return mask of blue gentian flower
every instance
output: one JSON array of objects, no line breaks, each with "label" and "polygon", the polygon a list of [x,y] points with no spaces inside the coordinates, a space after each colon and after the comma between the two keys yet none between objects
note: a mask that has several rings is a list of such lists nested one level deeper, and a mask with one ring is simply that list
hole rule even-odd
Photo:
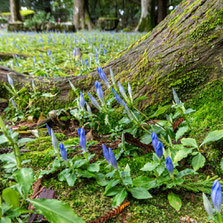
[{"label": "blue gentian flower", "polygon": [[104,49],[104,53],[106,56],[107,51],[105,47]]},{"label": "blue gentian flower", "polygon": [[158,141],[158,143],[155,149],[156,154],[160,159],[162,157],[163,153],[163,147],[162,143]]},{"label": "blue gentian flower", "polygon": [[121,94],[125,99],[126,100],[127,100],[127,96],[125,91],[124,88],[118,80],[119,90]]},{"label": "blue gentian flower", "polygon": [[52,53],[50,49],[48,51],[47,49],[47,54],[49,57]]},{"label": "blue gentian flower", "polygon": [[113,153],[111,149],[112,148],[109,148],[109,152],[110,162],[112,165],[114,169],[118,169],[117,165],[117,161],[114,154]]},{"label": "blue gentian flower", "polygon": [[76,131],[78,131],[79,139],[79,141],[80,145],[84,152],[86,152],[86,143],[85,132],[83,128],[80,128]]},{"label": "blue gentian flower", "polygon": [[221,186],[220,182],[216,179],[213,184],[212,188],[211,195],[212,202],[217,213],[218,211],[220,214],[221,209],[222,199],[222,193]]},{"label": "blue gentian flower", "polygon": [[53,129],[51,129],[51,138],[53,147],[56,153],[58,153],[58,141],[54,133]]},{"label": "blue gentian flower", "polygon": [[8,82],[13,89],[14,87],[13,81],[9,74],[7,74]]},{"label": "blue gentian flower", "polygon": [[63,143],[60,143],[59,145],[61,157],[65,160],[63,161],[67,161],[67,152],[65,148],[64,147]]},{"label": "blue gentian flower", "polygon": [[88,68],[89,66],[89,64],[86,58],[85,60],[85,64]]},{"label": "blue gentian flower", "polygon": [[153,131],[151,135],[152,139],[152,144],[154,149],[156,149],[157,145],[159,141],[156,133],[154,132]]},{"label": "blue gentian flower", "polygon": [[168,155],[166,159],[166,167],[171,176],[173,174],[173,170],[174,170],[173,164],[171,159]]},{"label": "blue gentian flower", "polygon": [[33,60],[34,64],[36,64],[36,60],[35,56],[33,56]]},{"label": "blue gentian flower", "polygon": [[102,104],[104,104],[104,102],[103,91],[99,82],[97,81],[95,81],[96,91],[98,97]]},{"label": "blue gentian flower", "polygon": [[46,125],[47,131],[49,136],[51,136],[51,129],[47,123]]},{"label": "blue gentian flower", "polygon": [[98,71],[100,77],[105,84],[109,89],[110,86],[108,80],[104,72],[101,67],[97,67],[97,71]]},{"label": "blue gentian flower", "polygon": [[101,108],[96,99],[88,92],[88,96],[89,96],[92,103],[99,111]]},{"label": "blue gentian flower", "polygon": [[16,108],[17,108],[15,101],[12,99],[11,99],[13,107]]},{"label": "blue gentian flower", "polygon": [[80,105],[82,109],[84,109],[85,101],[84,97],[83,96],[82,92],[80,92]]},{"label": "blue gentian flower", "polygon": [[95,61],[97,64],[98,59],[97,61],[97,52],[95,50]]},{"label": "blue gentian flower", "polygon": [[108,163],[108,164],[112,163],[110,161],[110,159],[109,153],[105,145],[103,144],[102,143],[102,148],[104,157]]},{"label": "blue gentian flower", "polygon": [[132,91],[130,83],[128,83],[128,93],[132,102],[133,102],[133,100]]}]

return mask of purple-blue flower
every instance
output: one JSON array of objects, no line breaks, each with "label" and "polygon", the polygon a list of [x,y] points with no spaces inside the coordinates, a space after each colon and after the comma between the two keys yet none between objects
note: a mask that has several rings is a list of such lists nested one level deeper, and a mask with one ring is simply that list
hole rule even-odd
[{"label": "purple-blue flower", "polygon": [[163,153],[163,147],[162,143],[158,141],[158,143],[155,149],[156,154],[160,159],[162,157]]},{"label": "purple-blue flower", "polygon": [[92,103],[99,111],[101,108],[96,99],[88,92],[88,96],[89,96]]},{"label": "purple-blue flower", "polygon": [[113,153],[111,149],[112,148],[109,148],[109,152],[110,162],[112,165],[114,169],[118,169],[117,165],[117,161],[114,154]]},{"label": "purple-blue flower", "polygon": [[12,88],[14,88],[13,80],[12,79],[9,74],[7,74],[8,80],[9,83]]},{"label": "purple-blue flower", "polygon": [[89,64],[86,58],[85,60],[85,64],[88,68],[89,66]]},{"label": "purple-blue flower", "polygon": [[82,92],[80,92],[80,105],[82,109],[84,109],[85,101],[84,97],[83,96]]},{"label": "purple-blue flower", "polygon": [[120,92],[123,97],[127,100],[127,96],[125,91],[124,88],[118,80],[119,90]]},{"label": "purple-blue flower", "polygon": [[47,123],[46,125],[47,131],[49,136],[51,136],[51,129]]},{"label": "purple-blue flower", "polygon": [[167,155],[166,162],[166,167],[169,173],[172,175],[173,173],[174,168],[173,165],[171,158],[168,156]]},{"label": "purple-blue flower", "polygon": [[86,152],[86,143],[85,132],[83,128],[80,128],[76,131],[78,131],[79,139],[80,146],[81,146],[84,152]]},{"label": "purple-blue flower", "polygon": [[61,157],[66,161],[67,161],[67,152],[64,147],[63,143],[60,143],[59,145]]},{"label": "purple-blue flower", "polygon": [[103,91],[99,82],[97,81],[95,81],[96,91],[98,97],[102,104],[104,104],[104,102]]},{"label": "purple-blue flower", "polygon": [[104,157],[108,163],[108,164],[112,163],[110,161],[110,159],[109,153],[105,145],[103,144],[102,143],[102,148]]},{"label": "purple-blue flower", "polygon": [[151,135],[152,139],[152,144],[154,149],[156,149],[156,147],[159,141],[156,133],[154,132],[153,131]]},{"label": "purple-blue flower", "polygon": [[220,214],[221,209],[222,199],[222,193],[221,186],[220,182],[216,179],[213,184],[212,188],[211,195],[212,202],[217,213],[218,211]]},{"label": "purple-blue flower", "polygon": [[100,77],[105,84],[109,89],[110,86],[108,80],[104,72],[101,67],[97,67],[97,71],[98,71]]}]

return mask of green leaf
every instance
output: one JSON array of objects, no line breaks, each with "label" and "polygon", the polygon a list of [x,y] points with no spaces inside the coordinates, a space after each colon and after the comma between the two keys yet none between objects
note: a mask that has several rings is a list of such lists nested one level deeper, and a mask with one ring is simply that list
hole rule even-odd
[{"label": "green leaf", "polygon": [[33,205],[37,212],[39,214],[43,215],[49,222],[53,223],[57,223],[61,222],[66,223],[84,223],[85,221],[76,215],[73,210],[69,205],[64,203],[61,201],[54,199],[32,199],[34,200],[28,199],[29,202]]},{"label": "green leaf", "polygon": [[133,181],[134,186],[138,187],[142,187],[148,189],[148,190],[155,187],[156,185],[156,183],[157,181],[151,178],[149,178],[145,176],[140,176],[136,178]]},{"label": "green leaf", "polygon": [[98,163],[93,163],[89,165],[88,170],[88,171],[93,172],[99,172],[100,168],[100,164]]},{"label": "green leaf", "polygon": [[35,139],[31,138],[22,138],[18,140],[18,144],[22,145],[20,144],[26,144],[28,142],[35,141]]},{"label": "green leaf", "polygon": [[141,142],[148,145],[149,144],[152,142],[151,134],[147,133],[143,135],[140,140]]},{"label": "green leaf", "polygon": [[1,223],[11,223],[11,219],[8,217],[3,217],[0,219],[1,221]]},{"label": "green leaf", "polygon": [[15,172],[15,176],[17,181],[18,182],[20,191],[22,191],[23,197],[26,198],[27,198],[28,194],[30,190],[34,180],[33,171],[31,168],[24,168],[20,169]]},{"label": "green leaf", "polygon": [[0,145],[8,142],[8,139],[3,135],[1,135],[0,138]]},{"label": "green leaf", "polygon": [[193,148],[198,148],[198,146],[196,140],[192,138],[183,138],[181,141],[181,143],[185,146],[189,146]]},{"label": "green leaf", "polygon": [[151,163],[149,162],[145,164],[143,168],[142,168],[139,170],[146,171],[151,171],[155,169],[159,164],[157,163]]},{"label": "green leaf", "polygon": [[116,187],[113,187],[107,191],[106,196],[114,196],[119,193],[123,190],[123,188],[119,186],[114,186]]},{"label": "green leaf", "polygon": [[220,167],[222,172],[223,172],[223,158],[222,156],[220,163]]},{"label": "green leaf", "polygon": [[137,199],[145,199],[152,198],[152,195],[147,191],[148,190],[142,187],[133,187],[135,188],[130,188],[129,190],[133,197]]},{"label": "green leaf", "polygon": [[206,161],[204,156],[200,153],[197,154],[197,155],[193,157],[192,162],[192,166],[195,171],[196,171],[204,166],[205,162]]},{"label": "green leaf", "polygon": [[192,154],[192,149],[188,148],[182,148],[181,150],[177,151],[176,155],[174,157],[174,161],[172,162],[177,163],[180,161],[184,158],[186,158],[191,152]]},{"label": "green leaf", "polygon": [[113,200],[112,205],[113,207],[118,206],[120,206],[124,200],[127,196],[128,194],[126,190],[124,189],[123,189],[117,194],[116,195]]},{"label": "green leaf", "polygon": [[168,199],[170,204],[175,210],[179,211],[182,205],[182,201],[181,201],[180,197],[172,192],[168,194]]},{"label": "green leaf", "polygon": [[10,188],[7,188],[3,190],[2,193],[2,197],[7,205],[10,206],[12,206],[14,209],[19,207],[19,193],[16,191]]},{"label": "green leaf", "polygon": [[176,133],[176,137],[175,138],[177,142],[178,140],[178,139],[184,135],[188,130],[189,129],[188,126],[183,127],[179,128],[177,132]]},{"label": "green leaf", "polygon": [[109,182],[105,189],[105,195],[109,189],[117,185],[120,181],[121,180],[116,180],[114,179],[110,181]]},{"label": "green leaf", "polygon": [[170,108],[170,105],[165,105],[167,106],[159,107],[158,107],[157,111],[155,113],[148,118],[151,118],[158,117],[159,115],[164,114],[167,110],[168,109]]},{"label": "green leaf", "polygon": [[201,146],[207,143],[219,140],[222,138],[223,138],[223,130],[215,130],[217,131],[210,132],[206,137],[202,143]]},{"label": "green leaf", "polygon": [[138,97],[136,100],[135,98],[135,103],[141,100],[143,100],[149,98],[145,96],[142,96]]},{"label": "green leaf", "polygon": [[58,94],[54,94],[54,95],[50,93],[43,93],[42,96],[45,97],[54,97]]}]

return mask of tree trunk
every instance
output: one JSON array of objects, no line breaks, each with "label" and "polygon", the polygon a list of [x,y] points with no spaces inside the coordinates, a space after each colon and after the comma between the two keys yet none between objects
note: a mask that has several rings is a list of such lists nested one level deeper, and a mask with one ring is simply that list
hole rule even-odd
[{"label": "tree trunk", "polygon": [[158,23],[160,23],[167,15],[167,11],[168,1],[166,0],[158,0]]},{"label": "tree trunk", "polygon": [[139,23],[136,29],[138,31],[142,32],[147,31],[147,32],[151,30],[152,30],[153,26],[152,11],[152,4],[153,0],[141,0],[141,15]]},{"label": "tree trunk", "polygon": [[[172,87],[174,87],[182,100],[184,100],[200,92],[200,89],[205,87],[208,82],[218,80],[222,80],[223,75],[221,61],[223,57],[223,2],[218,0],[188,0],[187,3],[183,2],[167,17],[155,28],[149,33],[133,44],[127,49],[117,54],[115,58],[106,64],[103,69],[109,78],[109,67],[112,67],[115,77],[123,84],[130,82],[133,88],[134,96],[147,96],[147,99],[142,101],[141,107],[146,108],[154,104],[162,103],[163,104],[171,102],[172,98]],[[58,89],[58,100],[62,100],[66,103],[74,98],[69,98],[70,87],[68,82],[68,78],[78,89],[91,91],[94,87],[94,81],[100,77],[95,70],[87,75],[75,77],[65,78],[46,79],[35,77],[35,82],[39,89],[47,91],[51,87]],[[2,67],[0,67],[0,83],[7,80],[7,73],[12,72],[10,75],[19,86],[30,86],[32,77],[28,75],[19,74]],[[0,97],[7,97],[2,90],[0,86]]]},{"label": "tree trunk", "polygon": [[74,0],[73,18],[73,22],[77,30],[88,28],[88,30],[92,30],[94,26],[90,18],[88,10],[88,0]]},{"label": "tree trunk", "polygon": [[10,22],[15,23],[13,22],[22,21],[22,19],[19,11],[20,9],[20,4],[19,0],[10,0],[10,11],[11,15]]}]

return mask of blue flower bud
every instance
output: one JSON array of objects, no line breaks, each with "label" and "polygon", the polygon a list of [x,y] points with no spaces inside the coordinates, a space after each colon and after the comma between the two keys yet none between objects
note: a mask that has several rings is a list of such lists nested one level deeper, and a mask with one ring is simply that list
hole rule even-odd
[{"label": "blue flower bud", "polygon": [[105,47],[104,49],[104,53],[106,56],[107,51]]},{"label": "blue flower bud", "polygon": [[13,89],[14,87],[13,81],[9,74],[7,74],[8,80],[8,82]]},{"label": "blue flower bud", "polygon": [[101,108],[96,99],[88,92],[88,96],[89,96],[92,103],[99,111]]},{"label": "blue flower bud", "polygon": [[35,56],[33,56],[33,60],[34,64],[36,64],[36,60]]},{"label": "blue flower bud", "polygon": [[128,93],[132,102],[133,102],[133,99],[131,86],[128,82]]},{"label": "blue flower bud", "polygon": [[127,96],[125,91],[124,88],[118,80],[119,90],[121,94],[125,99],[126,100],[127,100]]},{"label": "blue flower bud", "polygon": [[88,68],[89,64],[86,58],[85,60],[85,64]]},{"label": "blue flower bud", "polygon": [[160,159],[162,157],[163,153],[163,147],[162,143],[158,141],[158,143],[155,149],[156,154]]},{"label": "blue flower bud", "polygon": [[59,145],[61,157],[65,160],[63,161],[67,161],[67,152],[64,147],[63,143],[60,143]]},{"label": "blue flower bud", "polygon": [[83,110],[84,109],[85,101],[84,97],[83,96],[82,92],[80,92],[80,106]]},{"label": "blue flower bud", "polygon": [[12,104],[15,109],[17,108],[15,101],[12,99],[11,100]]},{"label": "blue flower bud", "polygon": [[109,148],[109,152],[110,162],[112,165],[114,169],[118,169],[117,165],[117,161],[114,154],[113,153],[111,149],[112,148]]},{"label": "blue flower bud", "polygon": [[56,153],[58,153],[58,141],[54,133],[53,129],[51,129],[51,138],[53,147]]},{"label": "blue flower bud", "polygon": [[49,57],[52,53],[50,49],[48,51],[47,49],[47,54]]},{"label": "blue flower bud", "polygon": [[79,139],[80,146],[81,146],[84,152],[86,152],[86,143],[85,132],[83,128],[80,128],[76,131],[78,131]]},{"label": "blue flower bud", "polygon": [[112,163],[110,161],[110,159],[109,153],[105,145],[103,144],[102,143],[102,148],[104,157],[108,163],[108,164]]},{"label": "blue flower bud", "polygon": [[49,136],[51,136],[51,129],[47,123],[46,125],[47,131]]},{"label": "blue flower bud", "polygon": [[173,173],[174,168],[173,165],[171,158],[168,156],[167,155],[166,162],[166,167],[169,173],[172,175]]},{"label": "blue flower bud", "polygon": [[222,193],[221,186],[220,182],[216,179],[213,184],[212,188],[211,195],[212,202],[217,213],[218,211],[220,214],[221,209],[222,199]]},{"label": "blue flower bud", "polygon": [[104,72],[101,67],[97,67],[97,71],[98,71],[100,77],[105,84],[109,89],[110,86],[108,80]]},{"label": "blue flower bud", "polygon": [[104,102],[103,91],[99,82],[97,81],[95,81],[96,91],[98,97],[102,104],[104,104]]},{"label": "blue flower bud", "polygon": [[152,132],[151,136],[152,138],[152,144],[154,149],[156,149],[157,146],[159,141],[157,136],[155,132]]}]

